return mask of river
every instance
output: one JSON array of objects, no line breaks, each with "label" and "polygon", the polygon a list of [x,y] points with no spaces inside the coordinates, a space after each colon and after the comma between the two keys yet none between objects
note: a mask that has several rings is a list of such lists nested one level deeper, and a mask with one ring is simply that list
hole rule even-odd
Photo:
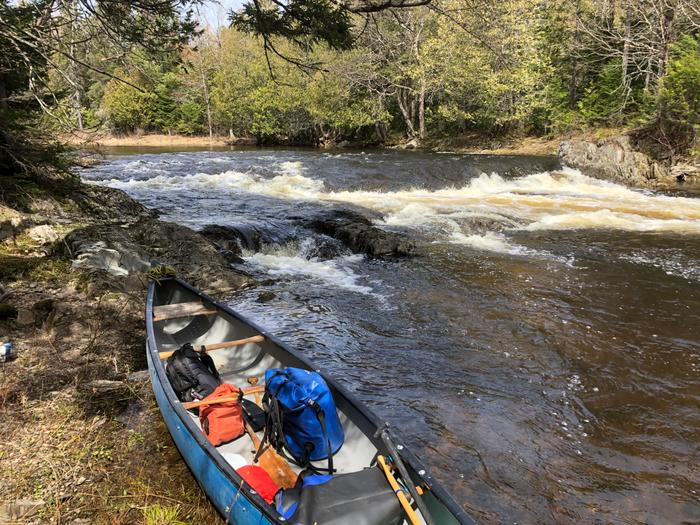
[{"label": "river", "polygon": [[[255,275],[261,286],[230,299],[230,304],[324,366],[375,411],[409,436],[408,442],[471,515],[481,523],[571,523],[655,524],[700,522],[700,198],[632,189],[582,176],[547,157],[477,156],[388,151],[222,150],[215,151],[149,152],[142,150],[112,150],[105,163],[81,172],[86,180],[123,189],[145,205],[160,210],[163,218],[198,228],[212,224],[241,226],[264,242],[245,247],[241,269]],[[372,260],[349,252],[299,226],[300,220],[324,209],[349,207],[363,212],[383,228],[407,234],[418,246],[419,256],[395,261]],[[274,293],[272,300],[260,300],[262,291]]]}]

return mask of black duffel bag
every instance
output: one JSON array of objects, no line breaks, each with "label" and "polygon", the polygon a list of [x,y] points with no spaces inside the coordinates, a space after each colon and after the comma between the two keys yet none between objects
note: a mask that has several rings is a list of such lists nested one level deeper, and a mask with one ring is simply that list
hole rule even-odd
[{"label": "black duffel bag", "polygon": [[398,525],[404,521],[403,510],[396,495],[391,488],[384,474],[377,468],[366,468],[360,471],[332,476],[313,473],[307,470],[300,474],[296,487],[280,491],[276,496],[276,509],[293,525]]},{"label": "black duffel bag", "polygon": [[176,394],[181,401],[201,400],[209,395],[221,384],[221,380],[211,357],[204,352],[196,352],[190,343],[186,343],[174,352],[168,359],[166,365],[166,374]]}]

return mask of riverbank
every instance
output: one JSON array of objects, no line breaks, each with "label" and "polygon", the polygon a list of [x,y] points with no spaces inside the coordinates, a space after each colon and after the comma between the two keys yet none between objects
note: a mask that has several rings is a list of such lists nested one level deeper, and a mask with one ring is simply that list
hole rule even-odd
[{"label": "riverbank", "polygon": [[[511,137],[491,138],[476,134],[425,140],[416,147],[411,145],[417,143],[399,138],[390,141],[383,147],[441,152],[450,152],[466,154],[519,155],[557,155],[560,143],[564,140],[576,140],[595,141],[617,135],[625,131],[617,128],[601,128],[599,129],[545,137]],[[181,148],[241,146],[256,146],[255,137],[200,136],[149,134],[115,135],[107,133],[83,133],[61,137],[65,142],[76,147],[128,147]],[[328,147],[343,149],[347,148],[368,147],[358,143],[344,141]],[[278,145],[284,145],[284,141],[280,141]]]},{"label": "riverbank", "polygon": [[427,140],[421,145],[422,149],[439,152],[450,152],[466,154],[515,155],[557,155],[561,142],[567,140],[588,141],[592,142],[624,133],[624,130],[617,128],[602,128],[594,130],[581,131],[542,137],[531,136],[490,138],[475,134],[453,137]]},{"label": "riverbank", "polygon": [[71,145],[77,147],[144,147],[177,148],[241,146],[252,146],[256,144],[255,138],[250,137],[204,136],[149,134],[115,135],[101,132],[97,133],[79,133],[63,136],[62,140]]},{"label": "riverbank", "polygon": [[252,283],[251,279],[234,271],[210,241],[185,227],[163,221],[119,190],[86,185],[75,179],[56,176],[40,181],[4,180],[0,210],[0,337],[13,343],[15,359],[0,364],[0,415],[3,421],[3,446],[0,452],[0,482],[4,488],[0,504],[0,523],[143,523],[151,525],[181,521],[196,523],[221,522],[192,477],[171,440],[152,395],[144,354],[145,328],[143,310],[149,262],[152,257],[177,270],[178,274],[218,295],[230,295]]}]

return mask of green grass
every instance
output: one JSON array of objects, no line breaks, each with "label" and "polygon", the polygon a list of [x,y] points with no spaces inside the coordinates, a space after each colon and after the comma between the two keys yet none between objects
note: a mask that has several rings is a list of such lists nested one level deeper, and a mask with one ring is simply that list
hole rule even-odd
[{"label": "green grass", "polygon": [[180,505],[173,506],[151,505],[143,509],[144,525],[186,525],[186,523],[180,520]]}]

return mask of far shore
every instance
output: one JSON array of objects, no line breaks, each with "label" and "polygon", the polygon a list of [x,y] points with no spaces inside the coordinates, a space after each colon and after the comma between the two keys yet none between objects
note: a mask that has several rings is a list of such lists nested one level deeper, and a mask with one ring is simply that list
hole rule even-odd
[{"label": "far shore", "polygon": [[255,138],[219,136],[202,136],[154,134],[115,135],[100,133],[93,134],[85,133],[65,136],[61,138],[67,143],[75,146],[134,147],[196,147],[219,146],[251,145],[255,145]]},{"label": "far shore", "polygon": [[[593,141],[612,135],[619,134],[621,129],[598,129],[598,130],[546,137],[523,137],[503,139],[492,139],[477,135],[431,139],[425,140],[419,148],[412,148],[406,140],[387,144],[383,147],[401,149],[414,149],[425,151],[470,154],[511,155],[557,155],[560,142],[571,138]],[[256,146],[255,137],[203,136],[152,134],[115,135],[107,133],[83,133],[62,136],[63,141],[74,146],[85,147],[141,147],[182,148],[242,146]]]}]

